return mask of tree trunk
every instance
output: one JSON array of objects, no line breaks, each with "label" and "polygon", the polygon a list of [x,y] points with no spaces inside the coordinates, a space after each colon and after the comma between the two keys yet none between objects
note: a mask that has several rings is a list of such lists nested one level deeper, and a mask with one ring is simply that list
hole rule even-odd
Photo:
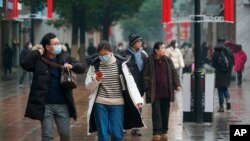
[{"label": "tree trunk", "polygon": [[108,41],[109,39],[109,37],[111,33],[109,33],[113,31],[110,31],[111,23],[110,21],[106,20],[104,20],[103,25],[103,39]]},{"label": "tree trunk", "polygon": [[[84,47],[85,39],[85,21],[84,23],[85,18],[85,14],[84,7],[72,7],[72,40],[72,56],[74,56],[78,59],[82,59],[84,57],[85,51],[85,45]],[[78,44],[78,40],[80,40],[80,47]]]}]

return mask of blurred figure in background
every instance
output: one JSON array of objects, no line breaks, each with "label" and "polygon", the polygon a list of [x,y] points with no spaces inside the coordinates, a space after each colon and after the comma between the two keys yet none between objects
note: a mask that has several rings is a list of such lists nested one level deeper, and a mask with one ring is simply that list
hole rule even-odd
[{"label": "blurred figure in background", "polygon": [[71,56],[71,48],[70,48],[68,43],[63,44],[65,45],[70,56]]},{"label": "blurred figure in background", "polygon": [[122,42],[119,42],[116,48],[115,49],[114,53],[118,53],[119,54],[124,51],[126,50],[126,48]]},{"label": "blurred figure in background", "polygon": [[194,63],[194,58],[193,47],[192,49],[191,44],[187,43],[184,43],[182,46],[182,48],[180,50],[183,56],[185,67],[183,69],[183,73],[191,73],[192,71],[192,63]]},{"label": "blurred figure in background", "polygon": [[177,71],[181,79],[182,70],[185,65],[184,63],[183,56],[179,48],[178,49],[178,45],[176,41],[177,40],[172,40],[168,48],[166,49],[165,54],[167,56],[171,58],[174,64],[175,68]]},{"label": "blurred figure in background", "polygon": [[12,49],[9,45],[9,43],[8,45],[6,42],[5,47],[3,51],[3,60],[4,70],[5,76],[5,80],[9,80],[11,79],[12,67],[12,61],[13,53]]},{"label": "blurred figure in background", "polygon": [[89,56],[93,55],[97,53],[97,50],[93,43],[91,42],[89,45],[89,46],[87,50]]},{"label": "blurred figure in background", "polygon": [[[21,52],[20,57],[20,62],[24,59],[27,54],[31,51],[32,46],[31,42],[27,42],[24,46]],[[23,88],[23,82],[28,72],[28,79],[29,77],[28,81],[29,79],[29,84],[31,84],[32,78],[32,73],[30,72],[25,71],[27,70],[22,69],[22,74],[19,81],[19,87],[22,88]]]},{"label": "blurred figure in background", "polygon": [[247,56],[245,52],[242,49],[242,45],[239,45],[239,50],[235,53],[234,54],[234,63],[235,61],[234,68],[235,72],[236,70],[237,76],[237,84],[240,88],[242,84],[242,73],[244,69],[244,66],[247,60]]},{"label": "blurred figure in background", "polygon": [[234,60],[232,52],[230,48],[226,46],[225,41],[225,39],[218,39],[218,42],[214,49],[214,53],[212,59],[212,65],[215,69],[215,87],[216,87],[218,91],[219,103],[219,107],[218,112],[224,112],[224,99],[226,99],[226,108],[227,110],[231,109],[230,99],[230,95],[228,89],[229,85],[230,87],[231,74],[234,63]]}]

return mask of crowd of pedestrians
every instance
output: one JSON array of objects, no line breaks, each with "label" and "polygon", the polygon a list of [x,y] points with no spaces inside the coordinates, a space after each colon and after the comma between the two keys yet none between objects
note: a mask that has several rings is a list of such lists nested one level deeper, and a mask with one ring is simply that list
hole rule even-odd
[{"label": "crowd of pedestrians", "polygon": [[[88,68],[85,82],[85,86],[90,92],[87,115],[87,135],[97,132],[99,141],[121,141],[124,135],[130,130],[132,136],[143,136],[139,129],[145,126],[141,113],[143,109],[143,105],[149,103],[152,108],[152,134],[154,139],[167,138],[169,128],[170,103],[175,101],[182,117],[182,73],[193,73],[194,57],[193,49],[195,46],[186,42],[179,48],[177,41],[173,39],[168,46],[160,41],[155,42],[153,47],[150,52],[145,50],[143,39],[138,35],[131,33],[127,39],[129,43],[127,48],[121,41],[114,50],[109,41],[101,41],[96,48],[92,44],[88,49],[87,66],[82,62],[71,57],[68,44],[62,45],[56,35],[52,33],[47,33],[42,38],[40,44],[33,45],[29,42],[26,43],[20,55],[21,64],[23,71],[19,83],[21,89],[23,86],[23,82],[27,74],[29,75],[30,93],[25,113],[25,117],[41,121],[42,140],[53,140],[53,124],[54,120],[60,137],[61,141],[70,141],[71,137],[70,128],[70,118],[77,118],[74,100],[72,94],[72,90],[65,89],[60,85],[62,69],[67,69],[79,74],[84,73],[85,69]],[[226,100],[226,109],[230,110],[231,106],[228,88],[230,84],[230,78],[233,68],[237,73],[237,83],[240,88],[242,81],[242,74],[247,57],[246,53],[242,49],[240,44],[239,49],[234,53],[227,47],[224,40],[220,39],[214,49],[214,51],[208,51],[212,48],[203,46],[206,56],[204,63],[215,67],[215,86],[218,90],[219,106],[218,112],[224,112],[224,100]],[[4,51],[7,53],[3,58],[10,59],[12,53],[10,48],[7,44]],[[228,69],[222,69],[220,63],[225,57],[227,61]],[[11,74],[11,67],[5,65],[5,72],[7,76]],[[62,68],[51,65],[51,63],[62,65]]]}]

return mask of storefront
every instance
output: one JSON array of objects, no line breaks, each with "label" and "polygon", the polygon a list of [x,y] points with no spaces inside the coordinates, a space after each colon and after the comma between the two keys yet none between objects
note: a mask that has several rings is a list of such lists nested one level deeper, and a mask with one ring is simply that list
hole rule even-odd
[{"label": "storefront", "polygon": [[[14,68],[15,67],[19,66],[19,58],[20,48],[22,44],[23,44],[21,39],[22,35],[20,28],[22,24],[22,21],[20,21],[16,20],[13,16],[13,5],[12,0],[5,0],[7,1],[0,0],[0,8],[2,4],[2,6],[1,10],[0,29],[0,53],[2,57],[3,51],[6,44],[10,45],[13,51],[13,60],[12,64]],[[1,61],[0,68],[3,68],[3,58],[1,57]],[[20,4],[18,4],[18,10],[22,10],[20,9],[22,8]]]}]

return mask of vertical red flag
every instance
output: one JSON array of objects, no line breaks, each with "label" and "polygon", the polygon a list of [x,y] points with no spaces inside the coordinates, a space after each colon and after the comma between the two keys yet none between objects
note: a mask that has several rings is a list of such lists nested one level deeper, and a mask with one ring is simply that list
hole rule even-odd
[{"label": "vertical red flag", "polygon": [[234,0],[224,0],[224,20],[228,22],[234,22]]},{"label": "vertical red flag", "polygon": [[172,1],[170,0],[162,0],[162,22],[170,22],[171,20],[171,13]]},{"label": "vertical red flag", "polygon": [[13,7],[11,8],[13,8],[12,11],[12,17],[15,18],[13,17],[18,17],[18,0],[12,0]]},{"label": "vertical red flag", "polygon": [[47,16],[48,18],[52,18],[53,16],[53,0],[47,0]]}]

